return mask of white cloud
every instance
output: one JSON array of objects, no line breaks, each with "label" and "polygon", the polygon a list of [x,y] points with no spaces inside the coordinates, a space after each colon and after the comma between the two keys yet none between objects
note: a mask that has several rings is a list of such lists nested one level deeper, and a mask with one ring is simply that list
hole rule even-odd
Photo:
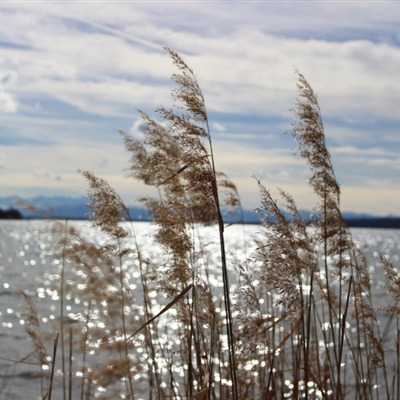
[{"label": "white cloud", "polygon": [[[72,11],[70,7],[61,5],[45,8],[38,4],[30,7],[21,4],[19,13],[32,12],[30,17],[16,17],[17,27],[11,28],[14,33],[28,20],[31,27],[20,39],[27,46],[32,47],[34,51],[6,50],[23,64],[24,82],[21,91],[42,91],[86,111],[118,115],[124,107],[157,104],[168,99],[165,95],[168,88],[165,84],[173,68],[161,49],[167,42],[182,53],[194,69],[205,92],[208,106],[211,111],[280,115],[285,115],[295,96],[295,79],[292,66],[296,65],[306,76],[320,95],[325,113],[343,118],[383,117],[394,116],[399,98],[400,84],[397,79],[397,66],[400,62],[400,51],[398,47],[366,40],[335,41],[323,39],[306,40],[278,34],[285,31],[308,30],[307,26],[319,25],[324,33],[340,24],[347,25],[343,18],[332,24],[330,12],[341,14],[347,10],[358,10],[364,14],[364,19],[352,19],[353,29],[369,29],[365,19],[372,19],[371,7],[335,5],[335,10],[328,6],[315,5],[316,10],[311,14],[306,25],[300,18],[304,11],[296,4],[290,12],[284,7],[258,6],[269,11],[266,21],[276,18],[271,29],[253,9],[236,4],[231,5],[236,12],[231,18],[218,17],[227,24],[224,31],[206,32],[179,23],[179,16],[185,13],[198,15],[196,21],[208,27],[209,21],[217,18],[193,4],[175,6],[160,3],[160,11],[177,10],[177,18],[167,12],[162,22],[150,14],[148,7],[136,4],[116,7],[106,3],[101,11],[90,5],[81,5]],[[292,22],[278,29],[278,20]],[[227,5],[217,3],[212,6],[221,10]],[[133,23],[128,23],[128,16],[134,17]],[[394,10],[396,4],[385,4]],[[135,12],[143,17],[139,22]],[[251,19],[251,28],[247,22]]]},{"label": "white cloud", "polygon": [[93,168],[96,169],[102,169],[109,166],[109,160],[107,158],[103,157],[102,158],[94,160],[92,164]]},{"label": "white cloud", "polygon": [[[398,31],[399,3],[395,1],[381,2],[312,2],[312,7],[305,7],[303,2],[221,2],[204,3],[191,2],[141,2],[114,3],[22,2],[0,4],[2,51],[0,62],[0,110],[5,112],[1,123],[12,139],[24,144],[7,148],[7,160],[1,162],[10,174],[7,184],[9,188],[28,186],[79,191],[84,187],[75,176],[75,168],[102,170],[107,166],[108,177],[117,182],[123,193],[128,192],[120,177],[129,160],[114,130],[124,128],[113,119],[119,117],[133,136],[142,137],[143,125],[139,119],[129,127],[137,108],[150,113],[159,106],[171,104],[170,90],[174,85],[168,78],[175,69],[161,47],[167,45],[180,52],[194,71],[204,92],[208,109],[216,118],[211,124],[215,140],[216,160],[219,168],[233,177],[243,191],[248,204],[258,202],[257,189],[250,176],[255,173],[270,187],[288,185],[306,205],[312,201],[304,188],[307,174],[302,161],[291,156],[277,136],[290,127],[290,122],[284,127],[297,96],[293,66],[298,67],[318,94],[328,137],[333,143],[333,159],[338,162],[339,175],[353,168],[365,185],[369,184],[366,175],[356,164],[368,166],[368,174],[389,175],[398,170],[397,158],[400,88],[398,73],[400,62],[400,43]],[[345,187],[359,201],[374,185],[366,189]],[[382,179],[387,184],[381,193],[396,194],[397,186]],[[271,117],[272,121],[266,130],[260,124],[261,116]],[[390,129],[380,129],[382,122],[392,120]],[[375,127],[377,132],[361,129],[368,123]],[[63,103],[69,104],[68,115],[63,117]],[[356,205],[346,193],[345,205]],[[41,143],[32,149],[28,141]],[[149,190],[134,184],[134,190]],[[26,171],[38,171],[33,178]],[[110,137],[104,134],[105,129],[110,129]],[[106,126],[100,135],[99,126]],[[18,119],[12,114],[19,110]],[[24,160],[20,166],[15,159]],[[246,118],[246,127],[240,120]]]},{"label": "white cloud", "polygon": [[46,59],[44,60],[39,60],[38,63],[39,68],[42,70],[42,77],[51,80],[60,81],[58,80],[67,81],[76,80],[76,72],[75,68],[70,65],[66,64],[62,64],[58,62],[51,59]]},{"label": "white cloud", "polygon": [[146,124],[141,118],[137,118],[133,123],[128,133],[134,137],[135,139],[142,140],[145,138],[145,134]]},{"label": "white cloud", "polygon": [[24,191],[24,188],[34,188],[38,192],[48,192],[53,193],[57,192],[72,193],[76,195],[84,195],[86,191],[85,182],[77,172],[78,169],[89,170],[100,175],[104,174],[103,165],[94,165],[93,160],[108,160],[107,176],[120,182],[118,189],[124,188],[121,182],[125,181],[124,177],[129,157],[125,152],[122,145],[118,144],[105,146],[92,140],[86,142],[83,137],[82,141],[68,142],[51,145],[37,145],[0,146],[0,152],[7,155],[2,162],[7,170],[7,174],[2,177],[2,189],[13,194],[18,194]]},{"label": "white cloud", "polygon": [[16,112],[18,107],[17,103],[11,94],[4,91],[3,92],[0,88],[0,112],[10,113],[14,113]]},{"label": "white cloud", "polygon": [[364,156],[365,158],[378,157],[394,158],[398,158],[398,153],[390,150],[391,149],[386,149],[378,147],[370,148],[365,148],[361,149],[353,146],[342,146],[334,148],[331,152],[334,154],[339,154],[355,156]]},{"label": "white cloud", "polygon": [[53,173],[53,172],[45,170],[36,170],[32,172],[33,176],[40,178],[48,179],[56,181],[62,181],[63,179],[63,177],[61,175]]},{"label": "white cloud", "polygon": [[9,70],[7,71],[0,71],[0,81],[3,86],[3,87],[7,87],[15,85],[18,81],[18,75],[16,71]]},{"label": "white cloud", "polygon": [[371,213],[378,215],[386,215],[392,213],[398,216],[398,200],[400,197],[400,188],[397,186],[393,186],[393,182],[386,182],[380,179],[378,180],[371,180],[367,186],[363,186],[355,187],[351,185],[345,186],[342,187],[342,197],[341,204],[343,210]]},{"label": "white cloud", "polygon": [[18,104],[12,93],[10,92],[17,83],[18,81],[18,75],[16,71],[10,70],[2,70],[1,65],[1,59],[0,61],[0,112],[9,113],[15,113],[18,108]]},{"label": "white cloud", "polygon": [[226,127],[222,124],[218,122],[213,122],[212,124],[212,128],[219,132],[224,132],[226,131]]}]

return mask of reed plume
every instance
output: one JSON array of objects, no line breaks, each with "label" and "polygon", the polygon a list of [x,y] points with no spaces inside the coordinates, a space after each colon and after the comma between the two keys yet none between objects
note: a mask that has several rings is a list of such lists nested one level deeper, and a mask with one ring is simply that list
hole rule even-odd
[{"label": "reed plume", "polygon": [[35,352],[38,358],[39,372],[41,386],[42,398],[48,396],[49,392],[45,390],[45,380],[48,380],[50,384],[52,380],[49,374],[50,366],[55,364],[55,359],[48,356],[40,326],[39,318],[36,307],[31,297],[24,291],[19,291],[24,300],[27,309],[25,315],[23,315],[25,323],[25,329],[32,343]]},{"label": "reed plume", "polygon": [[388,307],[382,307],[381,309],[387,312],[394,314],[398,318],[400,318],[400,308],[398,305],[400,302],[400,274],[395,268],[392,262],[391,263],[387,257],[381,257],[381,265],[385,273],[385,277],[389,284],[388,290],[392,296],[393,300],[393,305]]},{"label": "reed plume", "polygon": [[[375,354],[383,354],[378,350],[379,336],[376,332],[376,317],[371,302],[368,270],[365,258],[359,251],[351,238],[350,232],[343,219],[340,208],[340,187],[336,179],[329,152],[326,146],[324,126],[316,94],[302,74],[296,71],[299,79],[298,90],[301,98],[294,111],[297,121],[293,125],[291,133],[298,143],[298,148],[301,156],[306,159],[310,167],[311,174],[309,182],[314,192],[319,197],[318,214],[318,219],[315,224],[317,228],[317,238],[321,244],[325,277],[325,287],[323,292],[326,296],[328,310],[330,329],[333,345],[333,358],[337,367],[336,371],[332,369],[332,380],[336,385],[336,398],[342,396],[341,389],[341,367],[345,337],[344,333],[346,322],[344,318],[348,313],[349,306],[348,301],[342,302],[343,297],[352,290],[354,295],[354,309],[357,316],[357,326],[363,330],[365,339],[375,351]],[[336,276],[338,280],[337,288],[330,282]],[[338,322],[340,329],[334,329]]]},{"label": "reed plume", "polygon": [[[260,194],[259,213],[263,232],[254,242],[255,249],[250,257],[243,259],[233,251],[232,258],[239,288],[234,294],[229,281],[225,240],[224,213],[236,212],[241,208],[238,190],[226,174],[216,171],[205,99],[193,71],[178,53],[167,47],[166,51],[178,71],[171,76],[176,87],[172,90],[173,108],[160,107],[157,111],[162,123],[139,111],[146,128],[144,140],[120,131],[126,149],[130,156],[129,175],[158,190],[159,198],[145,197],[140,199],[152,216],[156,226],[151,251],[143,251],[130,220],[129,209],[108,182],[87,171],[80,172],[88,182],[92,225],[100,230],[101,242],[96,243],[69,224],[56,227],[53,232],[59,239],[61,272],[59,290],[62,297],[59,330],[69,330],[69,398],[74,384],[79,386],[81,399],[94,397],[129,398],[146,395],[150,399],[227,399],[296,398],[315,399],[372,398],[379,397],[376,387],[383,387],[387,398],[400,396],[399,361],[395,362],[391,388],[385,357],[385,334],[380,334],[377,313],[373,306],[367,260],[355,243],[341,213],[341,192],[326,143],[324,124],[317,96],[304,76],[297,71],[299,99],[293,111],[296,119],[290,132],[298,144],[298,151],[310,167],[309,183],[317,198],[314,217],[309,220],[302,218],[293,197],[280,188],[278,201],[260,180],[256,179]],[[39,320],[31,298],[22,292],[27,305],[26,326],[42,364],[49,368],[50,364],[40,333]],[[385,257],[381,262],[395,303],[380,310],[399,317],[399,274]],[[210,228],[218,225],[219,253],[217,262],[198,230],[199,226]],[[400,354],[400,331],[397,326],[396,351]],[[222,283],[209,272],[219,270]],[[73,357],[74,351],[82,353],[81,361]],[[73,368],[81,375],[78,383],[74,377]],[[218,268],[208,263],[221,262]],[[62,346],[67,346],[61,334]]]},{"label": "reed plume", "polygon": [[87,181],[89,186],[88,195],[92,202],[89,206],[92,210],[92,211],[89,217],[93,224],[112,236],[116,238],[122,238],[127,236],[128,232],[119,225],[119,222],[127,217],[127,208],[118,194],[108,183],[108,182],[88,171],[80,171]]},{"label": "reed plume", "polygon": [[[143,113],[141,115],[147,125],[145,142],[141,142],[122,132],[126,148],[132,154],[131,171],[134,176],[160,189],[160,199],[144,198],[143,202],[151,212],[158,227],[155,238],[169,253],[172,260],[161,283],[161,288],[172,296],[176,296],[187,284],[191,280],[193,284],[197,279],[196,253],[192,235],[194,224],[200,223],[206,225],[219,223],[222,267],[224,279],[225,300],[228,317],[228,340],[230,348],[230,370],[235,374],[232,323],[227,276],[223,233],[224,227],[221,208],[225,207],[230,211],[237,209],[240,202],[236,187],[225,174],[217,173],[215,169],[207,113],[203,94],[192,70],[177,52],[165,48],[178,70],[171,78],[178,86],[172,90],[172,96],[175,102],[175,108],[160,107],[157,111],[167,124],[168,130]],[[194,289],[192,310],[181,309],[180,316],[187,322],[188,316],[198,314],[198,307],[209,309],[208,305],[200,305],[201,298],[197,298]],[[237,398],[236,380],[232,377],[234,397]],[[220,201],[220,188],[225,194]],[[208,146],[202,139],[208,139]]]},{"label": "reed plume", "polygon": [[27,308],[27,312],[24,316],[26,330],[28,335],[32,341],[33,345],[38,356],[40,367],[45,366],[45,367],[50,365],[50,358],[47,353],[43,340],[37,311],[31,297],[24,291],[19,291],[24,300]]},{"label": "reed plume", "polygon": [[[345,376],[342,366],[344,355],[349,350],[357,369],[355,379],[361,381],[371,381],[377,373],[367,365],[384,366],[384,352],[378,331],[377,320],[370,296],[370,281],[366,260],[353,241],[340,211],[340,189],[326,144],[324,126],[316,94],[302,74],[297,71],[298,77],[298,89],[300,98],[294,111],[296,119],[292,126],[291,134],[298,143],[298,151],[311,168],[309,183],[318,199],[314,217],[308,222],[301,218],[293,198],[284,191],[279,190],[283,205],[274,200],[269,190],[257,180],[261,196],[261,206],[259,210],[264,228],[264,240],[258,240],[254,266],[256,287],[249,278],[244,266],[237,267],[242,278],[241,300],[235,308],[240,336],[244,339],[241,343],[242,356],[251,358],[251,351],[256,358],[263,354],[269,372],[263,371],[267,385],[259,384],[259,389],[263,396],[275,396],[278,391],[294,397],[309,397],[308,387],[317,387],[323,397],[332,395],[338,399],[344,397],[342,380]],[[359,334],[354,337],[347,332],[350,317]],[[355,392],[363,391],[364,395],[372,395],[372,386],[360,386]],[[284,388],[285,378],[294,383],[290,390]],[[353,347],[353,341],[367,350],[362,353]],[[314,230],[312,235],[307,227],[308,223]],[[281,374],[273,373],[277,368]]]}]

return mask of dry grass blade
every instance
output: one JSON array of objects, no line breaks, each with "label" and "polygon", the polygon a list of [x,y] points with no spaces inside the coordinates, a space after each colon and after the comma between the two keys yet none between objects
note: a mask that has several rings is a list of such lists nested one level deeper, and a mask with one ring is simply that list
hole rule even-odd
[{"label": "dry grass blade", "polygon": [[88,182],[89,186],[88,194],[93,203],[90,205],[92,212],[90,218],[94,224],[107,233],[114,237],[119,238],[126,237],[129,233],[119,226],[120,221],[127,217],[127,208],[122,200],[115,190],[103,179],[95,176],[94,174],[88,171],[80,171]]},{"label": "dry grass blade", "polygon": [[58,340],[59,335],[58,332],[54,341],[53,349],[52,362],[51,373],[50,377],[49,384],[48,396],[45,397],[49,400],[51,400],[52,393],[53,387],[53,380],[54,376],[55,364],[57,350]]},{"label": "dry grass blade", "polygon": [[4,357],[0,357],[0,360],[9,362],[17,364],[24,364],[33,365],[37,365],[37,363],[35,362],[26,361],[33,355],[36,354],[36,350],[34,350],[26,356],[25,356],[22,358],[17,360]]},{"label": "dry grass blade", "polygon": [[[88,182],[92,223],[104,233],[97,242],[69,224],[53,229],[63,254],[58,254],[57,262],[61,286],[50,282],[49,287],[57,286],[61,318],[64,322],[64,309],[73,312],[74,326],[61,323],[60,340],[69,328],[69,397],[73,397],[73,377],[79,376],[80,398],[116,398],[183,399],[234,400],[300,398],[308,399],[381,398],[400,398],[400,338],[399,317],[395,333],[380,335],[378,315],[373,307],[368,262],[354,242],[341,214],[340,191],[326,143],[324,126],[317,96],[303,75],[297,71],[299,100],[294,111],[296,119],[290,134],[297,140],[299,153],[310,166],[310,186],[318,198],[314,217],[306,222],[291,195],[278,188],[279,200],[257,179],[261,202],[262,235],[241,247],[235,242],[232,256],[236,276],[228,269],[223,213],[236,212],[241,206],[237,186],[224,174],[216,171],[205,98],[193,71],[177,52],[165,48],[178,71],[171,77],[176,86],[172,92],[174,107],[157,109],[162,120],[161,124],[140,111],[145,127],[143,139],[121,132],[124,144],[131,157],[129,174],[156,189],[160,197],[141,199],[157,225],[148,248],[141,250],[140,237],[120,223],[130,219],[128,209],[116,191],[104,180],[87,171],[80,172]],[[27,305],[25,325],[39,358],[41,372],[51,367],[41,335],[38,316],[32,300],[25,292],[20,292]],[[400,275],[391,262],[384,257],[381,261],[395,303],[379,309],[390,314],[390,320],[400,316]],[[397,360],[390,360],[393,371],[385,365],[387,338],[395,338]],[[45,398],[50,399],[55,388],[54,378],[58,335],[54,342],[49,388]],[[256,247],[250,258],[245,256],[247,244]],[[200,227],[207,227],[213,233],[204,238]],[[82,357],[75,357],[74,351],[81,351]],[[142,296],[137,302],[132,293]],[[219,234],[215,244],[213,234]],[[63,359],[61,369],[66,374]]]},{"label": "dry grass blade", "polygon": [[122,137],[127,151],[131,154],[130,167],[131,175],[149,185],[158,185],[172,175],[179,165],[181,157],[181,150],[175,141],[170,131],[143,112],[139,113],[145,125],[144,133],[146,134],[145,140],[138,139],[124,132],[120,131]]},{"label": "dry grass blade", "polygon": [[337,182],[331,161],[331,157],[326,145],[325,140],[324,127],[318,102],[317,96],[308,82],[300,72],[296,70],[298,77],[298,90],[301,97],[294,112],[297,120],[293,125],[291,133],[294,138],[299,142],[298,146],[301,156],[307,160],[310,166],[312,172],[310,183],[316,192],[323,197],[328,190],[339,198],[340,194],[340,188]]},{"label": "dry grass blade", "polygon": [[20,291],[20,293],[24,299],[28,312],[25,314],[26,330],[29,336],[32,341],[34,347],[39,358],[40,365],[49,365],[49,358],[45,347],[42,340],[40,327],[39,320],[36,308],[30,296],[24,291]]},{"label": "dry grass blade", "polygon": [[14,200],[13,198],[13,203],[18,206],[28,211],[33,212],[38,210],[37,206],[32,203],[28,201],[17,198],[15,198]]},{"label": "dry grass blade", "polygon": [[170,302],[157,314],[149,320],[132,334],[127,338],[130,339],[136,335],[155,320],[158,318],[167,311],[186,295],[193,287],[193,283],[187,287],[177,296]]},{"label": "dry grass blade", "polygon": [[393,305],[388,307],[382,307],[381,309],[388,312],[393,314],[400,318],[400,308],[398,305],[400,302],[400,274],[395,269],[393,264],[385,257],[381,257],[381,266],[383,267],[387,281],[390,283],[388,290],[392,295],[393,299]]},{"label": "dry grass blade", "polygon": [[[194,75],[193,71],[186,63],[178,53],[167,47],[165,49],[170,56],[176,66],[179,70],[181,74],[172,74],[172,80],[174,81],[180,86],[173,91],[173,96],[184,104],[187,111],[189,111],[196,122],[206,123],[208,118],[206,110],[204,97],[201,89]],[[207,136],[206,131],[200,136]],[[178,124],[182,126],[182,121]]]}]

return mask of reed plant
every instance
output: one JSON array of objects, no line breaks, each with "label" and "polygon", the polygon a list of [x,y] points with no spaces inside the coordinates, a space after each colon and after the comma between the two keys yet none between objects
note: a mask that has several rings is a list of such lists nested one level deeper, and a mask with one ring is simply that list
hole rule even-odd
[{"label": "reed plant", "polygon": [[[38,320],[31,300],[23,293],[28,306],[27,326],[42,366],[60,372],[47,377],[50,388],[42,398],[50,397],[53,385],[63,385],[62,398],[197,399],[273,399],[277,398],[344,399],[400,399],[399,326],[397,322],[394,347],[397,355],[395,365],[386,365],[385,352],[394,345],[383,340],[378,316],[383,312],[399,317],[399,274],[386,258],[382,262],[395,302],[378,311],[373,307],[367,261],[354,242],[341,214],[340,191],[326,144],[324,126],[316,95],[304,76],[297,71],[299,99],[293,111],[295,118],[290,133],[298,143],[298,151],[310,167],[309,183],[318,200],[313,218],[308,221],[302,218],[292,197],[281,188],[279,203],[260,180],[254,178],[260,192],[262,235],[255,240],[255,250],[245,258],[227,252],[224,212],[237,213],[239,222],[241,205],[237,188],[225,174],[216,171],[208,116],[204,97],[194,73],[179,54],[167,48],[167,52],[178,71],[172,77],[174,107],[157,109],[162,123],[140,111],[146,125],[145,140],[140,140],[124,132],[119,132],[131,158],[129,174],[158,190],[158,198],[142,198],[156,225],[151,254],[140,245],[128,208],[110,184],[87,170],[80,172],[88,182],[92,224],[99,230],[100,240],[92,241],[69,224],[60,224],[53,230],[59,239],[61,266],[57,287],[60,297],[60,321],[54,332],[59,332],[62,360],[56,358],[57,341],[51,357],[40,339]],[[206,239],[198,232],[201,226],[217,228],[219,254],[211,254]],[[212,271],[218,271],[222,289],[213,284]],[[72,303],[72,310],[66,315],[66,303]]]}]

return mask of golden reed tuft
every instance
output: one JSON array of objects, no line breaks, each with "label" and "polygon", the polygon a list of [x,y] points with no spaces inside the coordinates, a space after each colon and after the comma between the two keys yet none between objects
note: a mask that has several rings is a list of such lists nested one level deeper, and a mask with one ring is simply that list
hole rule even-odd
[{"label": "golden reed tuft", "polygon": [[[70,343],[63,339],[61,347],[70,349],[69,372],[63,366],[62,373],[65,399],[67,386],[76,388],[80,398],[219,399],[348,399],[400,398],[400,332],[398,323],[394,337],[398,360],[387,366],[385,356],[392,343],[382,339],[378,322],[382,311],[399,316],[399,275],[389,260],[381,259],[395,304],[376,311],[373,305],[367,260],[354,243],[340,211],[340,189],[326,144],[324,127],[316,94],[302,74],[297,71],[299,100],[293,111],[296,119],[290,132],[298,144],[298,151],[310,167],[310,185],[318,199],[313,219],[304,221],[292,196],[279,188],[280,200],[275,200],[268,189],[256,178],[261,198],[260,215],[263,233],[256,239],[254,252],[244,260],[233,254],[231,258],[237,277],[232,286],[228,282],[235,277],[228,271],[223,212],[238,212],[241,207],[237,188],[225,174],[216,171],[207,111],[204,97],[193,71],[176,51],[165,49],[178,71],[172,75],[174,107],[156,110],[164,122],[160,123],[143,112],[139,112],[146,126],[144,140],[119,132],[130,157],[129,175],[157,189],[159,197],[141,199],[152,215],[157,228],[153,238],[160,255],[156,257],[140,247],[126,206],[113,188],[104,180],[87,171],[81,172],[88,183],[92,211],[89,218],[103,235],[101,245],[95,244],[70,226],[58,226],[54,234],[60,237],[62,268],[58,290],[66,301],[74,300],[73,331],[67,319],[55,329],[70,331]],[[26,326],[42,364],[50,362],[39,329],[39,318],[30,298],[22,292],[27,305]],[[218,267],[205,242],[197,233],[198,227],[218,225],[219,242]],[[222,287],[216,289],[210,269],[220,271]]]}]

